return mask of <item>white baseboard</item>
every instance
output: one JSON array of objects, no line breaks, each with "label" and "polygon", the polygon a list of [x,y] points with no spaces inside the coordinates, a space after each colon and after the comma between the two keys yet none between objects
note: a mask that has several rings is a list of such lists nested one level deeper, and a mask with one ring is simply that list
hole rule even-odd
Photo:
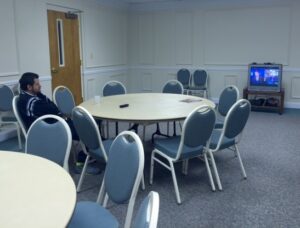
[{"label": "white baseboard", "polygon": [[300,109],[300,103],[298,102],[286,102],[284,106],[286,108],[296,109]]},{"label": "white baseboard", "polygon": [[[285,102],[284,108],[299,109],[300,109],[300,103],[298,102]],[[214,103],[218,104],[219,98],[218,98],[213,97],[208,99],[212,100]]]}]

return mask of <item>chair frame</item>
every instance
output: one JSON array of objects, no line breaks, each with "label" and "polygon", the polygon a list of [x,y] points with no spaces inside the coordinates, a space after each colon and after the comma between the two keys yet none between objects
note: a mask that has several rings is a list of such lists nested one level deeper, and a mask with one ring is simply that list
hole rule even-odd
[{"label": "chair frame", "polygon": [[[101,149],[103,151],[103,155],[106,163],[108,158],[107,153],[103,145],[102,140],[97,123],[96,122],[92,115],[84,108],[81,106],[77,106],[72,110],[78,109],[86,114],[92,122],[94,128],[96,129],[97,137],[98,138]],[[77,192],[80,192],[83,181],[86,174],[86,172],[91,156],[87,151],[85,144],[82,142],[80,138],[79,137],[80,144],[84,152],[87,156],[81,173],[80,178],[77,185]]]},{"label": "chair frame", "polygon": [[[159,205],[160,201],[158,192],[152,191],[144,198],[144,200],[142,201],[137,213],[141,212],[140,211],[140,209],[142,213],[142,215],[146,215],[146,218],[142,220],[139,219],[138,214],[137,214],[135,218],[135,222],[138,221],[142,221],[148,225],[147,227],[150,228],[157,228],[157,224],[159,215]],[[141,207],[145,200],[148,200],[147,201],[147,203],[146,208],[143,208]],[[134,224],[133,228],[140,228],[136,225],[138,224]],[[141,210],[142,209],[140,208],[144,209],[144,210]]]},{"label": "chair frame", "polygon": [[118,84],[122,86],[125,92],[125,94],[127,94],[127,90],[123,83],[119,81],[113,80],[106,82],[102,88],[102,96],[105,97],[103,94],[104,89],[107,85],[115,83],[116,84]]},{"label": "chair frame", "polygon": [[[180,82],[178,79],[178,75],[179,71],[183,70],[187,70],[189,73],[190,74],[189,77],[188,88],[190,86],[192,74],[191,74],[190,70],[189,70],[186,68],[182,68],[178,70],[176,74],[176,80],[178,80]],[[183,95],[184,94],[188,94],[189,89],[184,89]]]},{"label": "chair frame", "polygon": [[65,89],[72,95],[72,99],[75,106],[76,106],[76,105],[73,94],[69,88],[65,86],[61,85],[59,86],[58,86],[54,89],[53,94],[53,102],[59,107],[57,103],[56,96],[57,91],[61,89]]},{"label": "chair frame", "polygon": [[28,145],[27,146],[28,141],[29,140],[27,140],[33,127],[34,127],[37,122],[43,121],[46,119],[54,119],[61,123],[64,127],[66,130],[68,139],[66,151],[64,160],[63,167],[68,173],[69,171],[69,167],[68,163],[71,149],[72,143],[72,136],[71,131],[68,125],[64,119],[58,116],[50,114],[48,114],[40,117],[33,122],[30,127],[28,131],[26,136],[25,153],[28,153],[27,149]]},{"label": "chair frame", "polygon": [[25,127],[23,123],[22,119],[19,113],[19,111],[17,105],[17,99],[19,99],[19,95],[15,96],[14,95],[13,102],[13,111],[16,118],[20,127],[25,138],[26,140],[27,131],[26,133]]},{"label": "chair frame", "polygon": [[[102,92],[101,93],[102,97],[105,97],[103,93],[104,89],[107,85],[115,83],[116,84],[118,84],[122,86],[125,92],[125,94],[127,94],[127,90],[123,83],[119,81],[113,80],[106,82],[102,88]],[[106,122],[107,138],[109,138],[109,122],[107,119]],[[116,122],[116,137],[118,133],[118,122]],[[130,127],[130,124],[129,125]]]},{"label": "chair frame", "polygon": [[188,95],[190,92],[192,96],[194,94],[192,93],[198,91],[202,92],[203,90],[203,96],[206,98],[208,98],[208,75],[206,70],[202,69],[198,69],[196,70],[195,70],[191,76],[190,85],[194,85],[194,75],[196,71],[201,71],[201,70],[205,71],[207,75],[205,83],[204,82],[205,89],[188,89],[188,93],[187,91]]},{"label": "chair frame", "polygon": [[151,209],[149,223],[149,228],[156,228],[157,226],[158,219],[159,213],[159,203],[160,205],[159,198],[159,194],[157,192],[151,191],[149,194],[150,202],[148,206],[148,210]]},{"label": "chair frame", "polygon": [[[213,154],[219,151],[220,151],[220,147],[222,142],[224,138],[225,131],[227,127],[228,123],[228,119],[231,114],[235,108],[237,106],[241,104],[242,103],[248,103],[250,106],[250,111],[251,109],[251,105],[249,101],[245,99],[240,99],[232,106],[225,117],[224,126],[222,129],[216,129],[221,131],[221,134],[217,145],[215,149],[209,149],[208,151],[212,164],[212,165],[217,182],[218,187],[220,191],[222,190],[222,186],[219,175],[216,165],[215,161],[214,156]],[[235,154],[238,158],[243,177],[245,179],[247,179],[247,175],[238,149],[237,144],[240,142],[242,133],[244,129],[233,139],[235,140],[235,144],[233,145],[233,149],[232,149],[235,153]],[[226,148],[223,149],[230,149],[230,147]],[[238,138],[238,140],[235,139]]]},{"label": "chair frame", "polygon": [[[190,159],[195,157],[199,157],[199,155],[182,159],[180,157],[182,153],[184,144],[183,143],[184,134],[185,134],[186,125],[189,120],[194,113],[197,112],[207,109],[211,110],[211,111],[215,112],[215,110],[210,107],[206,105],[195,108],[190,114],[189,114],[183,124],[182,133],[179,146],[177,152],[177,154],[175,158],[170,157],[159,150],[155,148],[152,152],[151,156],[150,175],[150,182],[151,186],[153,183],[154,165],[154,161],[155,161],[170,171],[171,171],[176,197],[177,203],[181,205],[181,200],[177,182],[174,166],[173,162],[174,163],[181,161],[184,161],[183,169],[187,169],[187,164],[186,162]],[[208,161],[207,154],[209,152],[210,138],[207,141],[206,146],[203,147],[203,154],[211,186],[212,190],[215,191],[215,187]],[[154,156],[157,154],[159,155],[168,161],[169,165],[169,166],[156,157]]]},{"label": "chair frame", "polygon": [[[112,145],[112,147],[117,138],[125,136],[131,136],[137,144],[138,149],[139,153],[139,165],[135,181],[133,187],[128,206],[127,211],[124,228],[130,228],[132,219],[133,212],[135,201],[139,186],[143,180],[144,159],[144,149],[141,140],[137,134],[131,131],[123,131],[117,136]],[[106,208],[108,199],[109,199],[108,195],[105,189],[105,179],[103,179],[103,180],[100,191],[98,195],[97,202],[98,203],[102,204],[103,207]]]},{"label": "chair frame", "polygon": [[[14,124],[16,127],[18,140],[19,150],[22,150],[22,145],[21,132],[20,128],[22,128],[22,126],[21,126],[17,117],[15,114],[13,104],[12,104],[12,110],[9,111],[12,111],[16,118],[16,121],[3,121],[3,116],[1,112],[0,119],[0,126],[2,126],[2,124]],[[12,102],[13,103],[14,97],[14,93],[12,89],[8,86],[4,84],[0,85],[7,88],[8,88],[11,93],[13,98]],[[25,133],[24,136],[26,135]],[[23,129],[22,130],[23,132]]]},{"label": "chair frame", "polygon": [[163,91],[163,90],[167,84],[168,85],[170,83],[174,83],[179,84],[182,90],[182,93],[180,94],[184,94],[184,88],[181,82],[176,79],[170,79],[172,80],[168,80],[163,86],[161,91]]},{"label": "chair frame", "polygon": [[[222,94],[224,90],[228,88],[232,88],[236,91],[237,95],[237,102],[239,100],[240,94],[239,89],[234,85],[229,85],[225,87],[222,91],[220,95]],[[220,113],[219,110],[219,105],[217,105],[217,109],[218,113]]]}]

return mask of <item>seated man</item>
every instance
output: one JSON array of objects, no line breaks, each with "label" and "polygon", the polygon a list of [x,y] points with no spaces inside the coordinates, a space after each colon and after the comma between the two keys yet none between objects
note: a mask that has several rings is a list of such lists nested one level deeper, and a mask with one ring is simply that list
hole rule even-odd
[{"label": "seated man", "polygon": [[[28,130],[33,122],[38,118],[44,115],[51,114],[59,116],[65,119],[70,128],[72,135],[73,140],[79,141],[79,138],[74,126],[72,120],[62,115],[57,106],[47,97],[41,93],[41,86],[39,80],[39,76],[34,73],[28,72],[24,73],[19,81],[21,91],[19,97],[18,108],[19,112],[27,130]],[[81,168],[86,157],[85,153],[83,151],[79,151],[77,158],[77,165]]]},{"label": "seated man", "polygon": [[43,94],[41,92],[41,86],[39,80],[39,76],[34,73],[28,72],[23,74],[20,80],[19,80],[21,92],[20,93],[18,105],[18,109],[20,112],[21,117],[24,123],[27,130],[28,130],[32,123],[38,118],[44,115],[51,114],[59,116],[65,119],[71,129],[72,135],[73,140],[79,140],[78,136],[71,120],[63,116],[56,105],[48,98]]}]

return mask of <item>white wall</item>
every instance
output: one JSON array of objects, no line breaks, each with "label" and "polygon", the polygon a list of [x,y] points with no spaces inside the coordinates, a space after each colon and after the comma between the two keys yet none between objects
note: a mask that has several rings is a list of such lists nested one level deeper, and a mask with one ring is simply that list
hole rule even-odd
[{"label": "white wall", "polygon": [[[170,3],[164,3],[164,9],[153,6],[151,10],[145,6],[143,11],[141,5],[130,7],[138,11],[127,11],[126,7],[116,7],[111,3],[108,7],[95,0],[0,0],[0,28],[1,32],[0,53],[0,81],[13,86],[23,72],[30,71],[37,72],[41,77],[44,91],[49,97],[52,93],[51,84],[50,63],[48,42],[47,9],[52,8],[84,11],[81,15],[82,52],[83,66],[82,70],[84,95],[86,99],[101,93],[102,86],[106,81],[116,79],[126,83],[129,92],[158,92],[166,81],[175,77],[178,69],[185,67],[193,71],[201,67],[208,71],[209,77],[210,96],[217,99],[220,92],[226,84],[235,84],[242,90],[247,81],[247,64],[253,61],[260,62],[279,62],[284,64],[283,86],[285,86],[287,106],[300,107],[300,4],[296,2],[277,0],[278,4],[268,5],[269,1],[256,1],[256,6],[244,3],[236,4],[236,0],[229,8],[219,0],[217,4],[207,3],[208,7],[203,7],[198,0],[191,4],[178,2],[178,7],[169,7]],[[259,6],[260,2],[264,2],[264,6]]]},{"label": "white wall", "polygon": [[241,7],[224,7],[210,6],[209,8],[193,7],[182,10],[175,9],[167,10],[162,10],[131,12],[129,18],[129,49],[130,77],[129,82],[131,90],[136,92],[143,91],[151,91],[158,92],[166,81],[175,77],[178,69],[185,67],[193,71],[199,68],[207,69],[209,76],[210,98],[217,99],[222,89],[229,84],[236,84],[241,91],[247,85],[247,64],[253,62],[274,62],[284,64],[283,85],[286,91],[286,106],[300,108],[300,28],[300,7],[298,3],[285,3],[287,4]]},{"label": "white wall", "polygon": [[82,41],[82,49],[83,69],[82,67],[84,97],[86,98],[94,95],[91,88],[87,89],[87,78],[95,80],[92,85],[96,94],[97,88],[101,88],[104,82],[111,79],[115,79],[117,73],[119,79],[126,82],[127,72],[127,68],[121,66],[127,65],[127,14],[126,10],[119,7],[105,6],[93,0],[0,0],[0,28],[1,32],[0,53],[0,82],[13,86],[24,72],[29,71],[35,72],[40,75],[44,92],[50,97],[52,92],[51,84],[50,61],[48,33],[47,13],[47,9],[52,9],[65,11],[79,10],[83,11],[80,17],[81,21]]}]

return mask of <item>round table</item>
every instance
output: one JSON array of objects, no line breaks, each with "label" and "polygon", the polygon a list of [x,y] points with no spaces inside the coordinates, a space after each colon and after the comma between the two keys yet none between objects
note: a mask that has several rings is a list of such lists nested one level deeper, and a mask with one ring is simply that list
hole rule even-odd
[{"label": "round table", "polygon": [[[138,123],[150,123],[163,121],[180,120],[185,119],[190,112],[202,105],[207,105],[214,108],[216,106],[213,102],[203,98],[193,96],[177,94],[157,93],[137,93],[135,94],[129,94],[101,97],[100,102],[96,102],[94,98],[93,98],[79,105],[86,109],[96,118],[110,120],[131,122]],[[121,108],[119,107],[124,104],[128,104],[128,107]]]},{"label": "round table", "polygon": [[55,163],[46,159],[32,155],[16,152],[10,152],[0,151],[0,181],[1,185],[0,190],[0,227],[66,227],[72,215],[76,202],[76,189],[73,181],[70,175],[61,167]]}]

